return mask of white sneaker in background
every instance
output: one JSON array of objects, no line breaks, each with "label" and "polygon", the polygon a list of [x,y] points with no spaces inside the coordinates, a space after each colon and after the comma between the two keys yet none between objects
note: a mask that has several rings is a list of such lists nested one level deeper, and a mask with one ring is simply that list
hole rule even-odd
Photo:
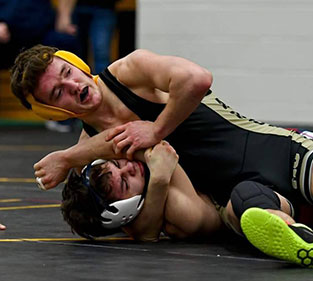
[{"label": "white sneaker in background", "polygon": [[45,123],[45,127],[49,130],[58,132],[62,133],[66,133],[71,132],[72,129],[70,125],[64,124],[62,124],[56,121],[46,121]]}]

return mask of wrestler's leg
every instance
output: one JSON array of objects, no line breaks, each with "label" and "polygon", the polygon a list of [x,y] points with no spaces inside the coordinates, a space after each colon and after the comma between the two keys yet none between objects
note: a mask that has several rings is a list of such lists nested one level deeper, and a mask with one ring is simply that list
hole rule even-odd
[{"label": "wrestler's leg", "polygon": [[287,199],[265,186],[255,182],[247,181],[239,184],[232,190],[231,198],[226,207],[228,222],[236,231],[244,234],[251,244],[266,254],[287,261],[313,268],[313,231],[308,227],[302,224],[296,224],[292,217],[293,208]]},{"label": "wrestler's leg", "polygon": [[294,220],[292,219],[293,213],[293,207],[286,198],[275,192],[270,188],[258,182],[252,181],[243,181],[238,184],[233,188],[230,199],[226,207],[226,210],[223,218],[230,227],[237,232],[241,233],[240,223],[240,219],[243,213],[248,209],[252,207],[256,207],[260,208],[265,209],[279,216],[290,224],[294,223]]},{"label": "wrestler's leg", "polygon": [[[275,193],[278,197],[280,201],[281,210],[265,209],[269,212],[277,215],[290,224],[291,224],[295,223],[294,219],[291,216],[292,212],[290,203],[289,202],[286,198],[275,192]],[[226,207],[226,212],[225,212],[227,223],[233,229],[238,233],[242,233],[241,227],[240,224],[240,218],[237,217],[234,212],[231,200],[229,200]]]}]

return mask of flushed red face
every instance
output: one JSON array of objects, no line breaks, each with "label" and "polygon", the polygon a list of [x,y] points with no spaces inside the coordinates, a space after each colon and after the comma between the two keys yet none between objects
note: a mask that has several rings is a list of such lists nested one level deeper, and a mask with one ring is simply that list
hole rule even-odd
[{"label": "flushed red face", "polygon": [[116,201],[130,198],[143,192],[145,184],[145,174],[144,167],[142,163],[138,161],[129,161],[125,159],[119,160],[113,160],[109,161],[101,165],[105,170],[111,174],[109,180],[110,190],[106,198],[111,201]]},{"label": "flushed red face", "polygon": [[65,109],[78,114],[83,114],[92,112],[100,105],[102,98],[99,88],[92,78],[76,67],[58,57],[54,57],[53,60],[39,79],[38,86],[35,91],[34,94],[35,99],[42,103]]}]

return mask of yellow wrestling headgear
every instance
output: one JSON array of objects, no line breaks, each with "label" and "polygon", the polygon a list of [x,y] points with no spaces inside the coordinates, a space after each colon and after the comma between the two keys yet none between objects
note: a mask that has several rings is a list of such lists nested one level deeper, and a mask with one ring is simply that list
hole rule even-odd
[{"label": "yellow wrestling headgear", "polygon": [[32,110],[39,116],[45,119],[50,120],[58,121],[67,120],[67,119],[79,117],[79,114],[57,107],[52,106],[41,103],[35,100],[33,96],[30,93],[26,98],[26,99],[32,106]]},{"label": "yellow wrestling headgear", "polygon": [[80,58],[76,55],[70,52],[62,50],[60,50],[56,52],[53,55],[60,58],[66,61],[75,66],[81,70],[89,76],[92,77],[90,67]]},{"label": "yellow wrestling headgear", "polygon": [[[33,96],[30,93],[26,98],[28,102],[32,105],[32,110],[39,116],[45,119],[49,120],[60,121],[72,118],[76,118],[82,116],[73,112],[57,107],[41,103],[35,100]],[[92,77],[96,84],[98,79],[99,75],[93,76],[91,73],[90,67],[81,59],[76,55],[72,53],[67,51],[60,50],[56,52],[55,51],[54,56],[58,57],[64,60],[73,65],[81,70],[90,77]]]}]

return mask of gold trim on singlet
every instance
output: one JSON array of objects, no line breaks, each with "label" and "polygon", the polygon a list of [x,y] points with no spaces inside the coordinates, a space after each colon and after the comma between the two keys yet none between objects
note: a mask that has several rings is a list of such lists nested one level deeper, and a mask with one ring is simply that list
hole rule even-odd
[{"label": "gold trim on singlet", "polygon": [[288,137],[291,137],[293,141],[297,142],[302,144],[302,146],[309,150],[313,150],[313,142],[312,140],[300,135],[293,131],[281,128],[262,122],[255,120],[251,118],[247,118],[246,116],[242,115],[234,110],[214,95],[214,93],[210,93],[212,94],[206,96],[202,101],[203,104],[210,108],[219,115],[226,120],[232,124],[246,130],[257,133],[266,134],[270,134]]},{"label": "gold trim on singlet", "polygon": [[[294,131],[278,127],[246,117],[237,112],[223,102],[212,93],[202,99],[202,104],[203,104],[211,109],[224,119],[231,123],[233,125],[251,132],[263,134],[272,134],[272,135],[289,137],[293,141],[300,144],[304,148],[308,150],[303,156],[302,154],[303,159],[301,164],[299,180],[299,187],[295,177],[299,164],[301,161],[299,152],[294,155],[294,161],[291,184],[295,190],[299,188],[302,194],[307,201],[312,204],[313,199],[313,195],[310,188],[312,178],[313,160],[311,163],[307,163],[310,156],[313,152],[313,140],[299,134]],[[310,200],[307,196],[305,192],[305,186],[309,186],[310,195]],[[305,177],[305,172],[309,167],[309,172],[308,177]]]}]

